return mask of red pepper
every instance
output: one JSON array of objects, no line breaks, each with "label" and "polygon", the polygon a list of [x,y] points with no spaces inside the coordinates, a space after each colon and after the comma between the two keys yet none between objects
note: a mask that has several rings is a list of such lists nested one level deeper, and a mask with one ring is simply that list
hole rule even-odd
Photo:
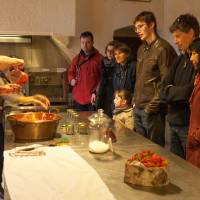
[{"label": "red pepper", "polygon": [[19,78],[16,82],[16,84],[23,85],[27,83],[29,79],[28,74],[24,73],[26,72],[21,72],[21,74]]},{"label": "red pepper", "polygon": [[155,153],[149,150],[145,150],[143,151],[135,154],[128,159],[129,161],[133,161],[135,160],[141,162],[146,167],[164,167],[168,165],[168,161],[165,159],[161,157]]}]

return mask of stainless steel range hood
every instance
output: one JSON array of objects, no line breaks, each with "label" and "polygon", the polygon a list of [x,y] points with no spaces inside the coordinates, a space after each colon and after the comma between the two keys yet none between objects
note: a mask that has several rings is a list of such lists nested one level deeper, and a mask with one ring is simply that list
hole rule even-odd
[{"label": "stainless steel range hood", "polygon": [[67,87],[66,72],[69,66],[69,62],[65,58],[56,44],[51,38],[51,36],[36,35],[8,34],[0,34],[0,55],[4,55],[13,57],[22,58],[25,63],[25,70],[30,76],[28,84],[24,87],[25,95],[32,95],[40,93],[47,96],[50,99],[51,103],[66,104],[67,100],[67,93],[68,89]]},{"label": "stainless steel range hood", "polygon": [[14,35],[0,35],[0,43],[31,43],[32,39],[32,37],[30,36]]}]

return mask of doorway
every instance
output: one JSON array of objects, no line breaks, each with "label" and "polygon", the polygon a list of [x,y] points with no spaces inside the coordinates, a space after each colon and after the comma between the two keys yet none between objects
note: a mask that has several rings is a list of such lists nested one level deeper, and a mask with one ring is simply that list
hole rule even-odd
[{"label": "doorway", "polygon": [[135,32],[134,33],[133,26],[125,26],[127,27],[123,27],[114,31],[113,35],[113,39],[118,41],[121,42],[125,43],[127,46],[131,48],[133,60],[136,61],[137,59],[137,52],[139,47],[142,43],[142,42]]}]

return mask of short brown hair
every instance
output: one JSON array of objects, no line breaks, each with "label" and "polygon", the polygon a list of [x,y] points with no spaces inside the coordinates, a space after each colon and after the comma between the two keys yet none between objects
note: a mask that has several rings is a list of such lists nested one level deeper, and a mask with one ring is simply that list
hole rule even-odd
[{"label": "short brown hair", "polygon": [[106,53],[108,46],[113,46],[115,48],[119,42],[115,40],[108,42],[105,48],[105,53]]},{"label": "short brown hair", "polygon": [[118,42],[115,47],[115,51],[119,51],[124,53],[129,56],[130,56],[131,52],[131,50],[125,43],[119,42]]},{"label": "short brown hair", "polygon": [[139,21],[141,21],[145,22],[148,26],[153,22],[155,26],[154,27],[154,31],[157,32],[157,24],[155,16],[153,13],[153,12],[148,11],[144,11],[142,12],[136,16],[135,21],[134,19],[134,24]]},{"label": "short brown hair", "polygon": [[92,32],[88,31],[83,32],[81,33],[80,38],[86,38],[90,37],[92,42],[94,41],[94,38]]},{"label": "short brown hair", "polygon": [[195,34],[195,37],[198,37],[199,35],[200,29],[199,31],[200,27],[199,29],[199,23],[196,17],[190,14],[183,14],[176,18],[172,25],[171,25],[169,29],[171,33],[175,32],[176,30],[180,30],[182,32],[188,33],[190,29],[193,29]]},{"label": "short brown hair", "polygon": [[122,100],[126,100],[127,101],[127,105],[131,105],[132,101],[132,95],[129,91],[123,89],[115,91],[115,95],[118,95]]}]

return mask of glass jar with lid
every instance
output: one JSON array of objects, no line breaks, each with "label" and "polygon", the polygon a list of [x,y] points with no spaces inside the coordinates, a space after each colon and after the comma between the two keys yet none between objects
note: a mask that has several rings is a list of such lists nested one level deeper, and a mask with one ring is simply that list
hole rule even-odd
[{"label": "glass jar with lid", "polygon": [[98,111],[90,116],[88,118],[90,122],[89,127],[89,151],[95,153],[104,153],[108,151],[112,146],[112,140],[109,136],[108,138],[108,131],[111,130],[111,124],[112,120],[105,114],[104,115],[103,109],[98,109]]}]

